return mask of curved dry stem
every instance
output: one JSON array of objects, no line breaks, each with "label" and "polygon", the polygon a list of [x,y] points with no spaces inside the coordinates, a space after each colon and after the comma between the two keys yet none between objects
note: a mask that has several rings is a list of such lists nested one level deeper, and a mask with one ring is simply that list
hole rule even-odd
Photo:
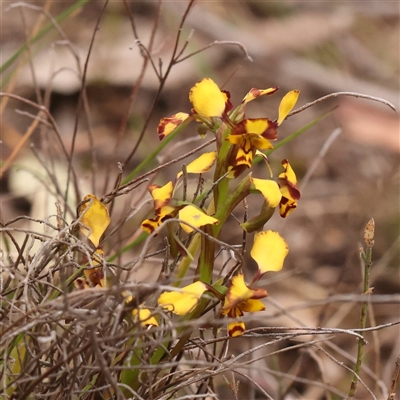
[{"label": "curved dry stem", "polygon": [[363,94],[354,92],[335,92],[337,93],[332,93],[322,97],[318,99],[308,103],[301,107],[290,112],[287,117],[293,116],[319,103],[328,99],[343,96],[348,96],[357,98],[361,98],[369,100],[378,102],[387,106],[393,110],[393,111],[398,112],[395,106],[387,100],[377,97]]},{"label": "curved dry stem", "polygon": [[176,64],[180,63],[181,62],[210,48],[216,45],[233,45],[240,48],[243,52],[248,61],[253,62],[252,58],[249,54],[245,46],[241,43],[237,41],[222,40],[217,40],[199,50],[193,52],[186,56],[176,60]]}]

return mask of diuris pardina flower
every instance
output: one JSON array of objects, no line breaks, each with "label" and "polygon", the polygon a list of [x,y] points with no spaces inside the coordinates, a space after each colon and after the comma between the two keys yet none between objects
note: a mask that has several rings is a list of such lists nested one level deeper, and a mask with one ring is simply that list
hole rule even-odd
[{"label": "diuris pardina flower", "polygon": [[[78,216],[80,223],[79,227],[81,232],[85,235],[96,248],[89,262],[90,267],[84,270],[85,279],[81,278],[77,278],[74,282],[76,289],[87,289],[91,287],[103,287],[107,286],[102,265],[105,263],[103,250],[99,247],[100,239],[109,225],[111,221],[107,208],[95,195],[87,194],[78,208]],[[132,316],[143,326],[158,326],[158,322],[151,314],[149,309],[140,306],[132,309]],[[129,295],[125,296],[125,303],[132,302],[133,296]]]},{"label": "diuris pardina flower", "polygon": [[[263,231],[255,234],[254,243],[251,252],[251,257],[258,263],[258,270],[249,286],[245,284],[243,275],[241,274],[233,277],[226,293],[222,309],[220,314],[237,319],[242,316],[244,312],[253,312],[265,310],[263,303],[259,300],[268,296],[267,292],[263,289],[256,289],[251,286],[260,279],[266,272],[273,271],[278,271],[282,268],[284,260],[288,252],[288,247],[285,241],[277,232],[271,231]],[[201,281],[197,281],[180,289],[162,293],[159,297],[158,304],[169,311],[181,316],[185,315],[193,311],[196,307],[201,297],[207,290],[215,294],[216,290]],[[228,324],[228,330],[230,337],[238,336],[244,334],[245,326],[241,320],[233,321]]]},{"label": "diuris pardina flower", "polygon": [[228,92],[220,90],[217,84],[211,78],[206,78],[195,84],[190,90],[189,95],[189,99],[192,104],[193,108],[190,114],[186,113],[180,112],[169,117],[161,119],[157,129],[158,131],[159,139],[161,140],[168,135],[177,127],[189,118],[196,119],[204,123],[211,129],[217,119],[226,119],[227,115],[227,112],[231,110],[232,106],[229,99],[230,95]]},{"label": "diuris pardina flower", "polygon": [[[249,287],[245,284],[243,274],[240,274],[233,277],[229,286],[221,312],[221,314],[236,319],[243,316],[245,312],[256,312],[265,310],[264,304],[259,300],[268,296],[268,294],[266,290],[260,288],[256,289]],[[242,335],[245,330],[245,325],[243,321],[237,320],[239,321],[233,321],[228,323],[228,330],[229,336],[234,337]]]},{"label": "diuris pardina flower", "polygon": [[229,158],[231,172],[230,177],[237,177],[243,169],[251,167],[254,154],[256,150],[265,150],[274,148],[270,141],[277,139],[277,129],[293,108],[299,96],[299,90],[289,91],[283,98],[279,107],[277,120],[273,121],[267,118],[245,118],[245,107],[247,103],[263,95],[270,95],[276,92],[279,88],[257,89],[253,87],[243,99],[240,105],[234,109],[230,101],[230,92],[220,90],[217,84],[209,78],[205,78],[193,86],[189,93],[189,99],[193,106],[191,114],[180,112],[169,117],[161,119],[158,128],[158,132],[160,140],[167,136],[177,127],[190,117],[204,123],[210,130],[214,130],[223,121],[231,131],[225,139],[234,145]]},{"label": "diuris pardina flower", "polygon": [[[232,178],[238,176],[244,168],[251,168],[254,155],[257,150],[266,150],[274,148],[270,141],[277,140],[277,129],[281,124],[296,104],[300,92],[297,90],[292,90],[285,95],[282,99],[279,107],[277,120],[272,121],[267,118],[244,118],[244,111],[242,120],[236,124],[227,140],[237,146],[231,153],[230,159],[231,173]],[[270,88],[262,91],[258,90],[261,94],[273,94],[278,88]],[[242,100],[246,105],[246,100],[249,96],[249,94]],[[250,99],[257,98],[250,96]],[[253,92],[258,89],[252,89]]]},{"label": "diuris pardina flower", "polygon": [[228,332],[231,337],[239,336],[243,334],[245,330],[245,324],[239,319],[246,312],[252,312],[263,311],[265,307],[260,299],[267,297],[268,293],[263,289],[255,289],[251,286],[256,282],[267,272],[281,270],[285,258],[288,253],[288,246],[282,237],[276,232],[270,230],[260,232],[255,235],[253,244],[250,255],[257,262],[258,270],[254,276],[249,286],[245,284],[243,275],[241,274],[234,276],[228,289],[222,309],[221,314],[239,320],[228,323]]},{"label": "diuris pardina flower", "polygon": [[172,180],[165,185],[161,187],[154,184],[147,187],[154,201],[154,206],[156,217],[151,219],[147,219],[142,222],[142,229],[149,233],[151,233],[167,219],[172,218],[177,215],[181,221],[181,226],[184,231],[190,233],[194,230],[189,224],[198,228],[210,224],[218,224],[219,221],[213,217],[209,216],[197,207],[190,204],[182,207],[178,207],[171,205],[172,202],[173,186]]}]

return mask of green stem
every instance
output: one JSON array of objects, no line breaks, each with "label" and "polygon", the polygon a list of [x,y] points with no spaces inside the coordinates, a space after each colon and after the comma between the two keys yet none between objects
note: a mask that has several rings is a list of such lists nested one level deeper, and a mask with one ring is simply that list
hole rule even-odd
[{"label": "green stem", "polygon": [[[177,267],[176,270],[176,278],[175,280],[172,284],[172,286],[179,287],[183,278],[185,277],[188,269],[193,259],[189,256],[185,256],[181,261]],[[201,238],[199,233],[197,233],[192,238],[188,248],[188,253],[192,255],[194,257],[198,250],[201,242]]]},{"label": "green stem", "polygon": [[217,238],[220,231],[225,224],[226,220],[234,209],[250,192],[251,187],[250,174],[243,178],[242,180],[233,192],[232,194],[225,198],[223,202],[221,200],[219,208],[216,211],[214,217],[220,221],[217,225],[213,225],[212,228],[213,236]]},{"label": "green stem", "polygon": [[[355,394],[358,382],[358,377],[360,373],[362,363],[363,351],[365,343],[364,338],[364,333],[362,330],[360,333],[363,338],[359,338],[358,341],[357,358],[353,378],[347,398],[353,398]],[[370,270],[372,262],[372,247],[367,247],[365,255],[363,253],[362,257],[364,262],[364,281],[363,294],[369,297],[370,289],[369,285],[370,275]],[[365,329],[367,319],[368,301],[364,301],[361,308],[360,327],[361,329]]]}]

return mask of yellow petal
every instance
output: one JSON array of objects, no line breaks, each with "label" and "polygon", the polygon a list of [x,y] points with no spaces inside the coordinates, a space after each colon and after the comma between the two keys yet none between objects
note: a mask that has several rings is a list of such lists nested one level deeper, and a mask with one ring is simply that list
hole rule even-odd
[{"label": "yellow petal", "polygon": [[242,102],[244,104],[249,102],[261,96],[266,95],[270,95],[274,93],[278,90],[278,86],[274,88],[263,89],[252,88],[243,99]]},{"label": "yellow petal", "polygon": [[273,208],[277,207],[281,200],[282,194],[278,184],[275,181],[267,179],[263,179],[251,178],[251,181],[256,189],[260,191],[263,195],[269,206]]},{"label": "yellow petal", "polygon": [[158,299],[158,304],[162,307],[178,315],[185,315],[194,310],[197,305],[199,300],[203,293],[207,290],[207,286],[203,283],[198,281],[185,287],[179,292],[165,292],[160,295]]},{"label": "yellow petal", "polygon": [[269,140],[264,138],[264,137],[256,135],[255,135],[251,137],[251,143],[254,148],[262,150],[272,149],[273,147]]},{"label": "yellow petal", "polygon": [[279,108],[277,122],[279,126],[284,120],[293,108],[295,105],[298,99],[300,92],[299,90],[293,90],[289,92],[282,98]]},{"label": "yellow petal", "polygon": [[228,332],[230,337],[235,337],[243,335],[245,331],[245,324],[241,321],[238,321],[234,322],[228,323]]},{"label": "yellow petal", "polygon": [[155,217],[157,218],[150,219],[146,219],[146,220],[142,222],[141,227],[144,231],[150,234],[161,224],[161,218],[159,217]]},{"label": "yellow petal", "polygon": [[177,127],[188,118],[189,118],[189,114],[181,112],[178,113],[173,115],[169,117],[163,118],[160,121],[157,130],[159,137],[160,140],[167,136]]},{"label": "yellow petal", "polygon": [[206,78],[201,81],[195,84],[191,89],[189,95],[189,99],[192,104],[194,108],[196,113],[205,118],[217,117],[221,117],[224,112],[226,104],[226,95],[220,90],[218,86],[211,78]]},{"label": "yellow petal", "polygon": [[288,246],[284,239],[276,232],[269,230],[260,232],[255,235],[254,242],[251,252],[251,257],[257,262],[260,273],[263,274],[269,271],[278,271],[282,269],[284,260],[288,253]]},{"label": "yellow petal", "polygon": [[159,326],[157,321],[149,309],[145,308],[141,308],[138,310],[139,309],[134,309],[132,310],[132,314],[136,321],[140,322],[141,326]]},{"label": "yellow petal", "polygon": [[233,277],[227,293],[225,297],[225,301],[224,303],[223,310],[228,310],[234,307],[238,304],[245,300],[249,299],[253,297],[255,291],[247,287],[245,283],[243,274],[239,274]]},{"label": "yellow petal", "polygon": [[226,140],[233,144],[239,144],[242,140],[242,134],[230,134],[227,138]]},{"label": "yellow petal", "polygon": [[[217,156],[217,152],[216,151],[212,151],[212,152],[203,153],[203,154],[187,165],[186,169],[187,173],[202,173],[206,172],[212,167],[215,162]],[[178,179],[181,175],[182,177],[183,172],[179,172],[177,176]]]},{"label": "yellow petal", "polygon": [[90,194],[85,196],[83,201],[87,201],[79,207],[78,211],[78,215],[80,218],[80,230],[97,248],[99,244],[100,239],[104,232],[107,228],[110,223],[110,217],[107,209],[100,201],[96,196]]},{"label": "yellow petal", "polygon": [[286,218],[291,212],[295,210],[297,206],[297,202],[296,201],[292,201],[285,197],[282,197],[282,199],[280,205],[280,213],[281,217]]},{"label": "yellow petal", "polygon": [[237,152],[235,160],[235,165],[232,167],[236,167],[240,165],[244,165],[248,167],[249,168],[251,168],[252,164],[253,156],[253,148],[251,140],[249,136],[250,135],[243,135],[238,149]]},{"label": "yellow petal", "polygon": [[173,190],[173,185],[172,180],[165,185],[161,187],[160,186],[155,184],[151,185],[148,186],[148,190],[153,198],[154,202],[154,208],[156,211],[167,205],[171,199]]},{"label": "yellow petal", "polygon": [[265,310],[265,306],[264,305],[260,300],[256,299],[250,299],[241,303],[240,306],[241,310],[245,312],[256,312]]},{"label": "yellow petal", "polygon": [[266,131],[270,125],[270,121],[266,118],[260,118],[258,119],[246,119],[245,122],[245,128],[247,133],[251,133],[260,135]]},{"label": "yellow petal", "polygon": [[300,192],[297,186],[297,179],[294,171],[288,161],[286,159],[282,161],[283,168],[284,166],[285,171],[279,175],[279,180],[280,188],[282,196],[293,202],[300,199]]},{"label": "yellow petal", "polygon": [[[183,207],[179,212],[179,219],[192,225],[199,228],[205,225],[212,224],[218,224],[219,222],[217,219],[207,215],[197,207],[190,205]],[[190,233],[194,230],[189,226],[184,223],[181,223],[181,226],[185,232]]]}]

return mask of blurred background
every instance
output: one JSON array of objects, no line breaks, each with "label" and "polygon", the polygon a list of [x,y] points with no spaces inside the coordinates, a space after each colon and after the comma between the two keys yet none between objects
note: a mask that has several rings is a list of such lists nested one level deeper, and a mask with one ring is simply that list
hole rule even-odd
[{"label": "blurred background", "polygon": [[[156,128],[160,118],[181,111],[190,112],[188,93],[194,83],[207,76],[231,93],[232,104],[238,104],[251,87],[262,88],[279,86],[279,91],[273,96],[258,99],[247,106],[247,116],[276,118],[279,101],[288,90],[301,89],[298,107],[334,92],[356,92],[385,99],[399,109],[399,23],[400,7],[398,2],[378,1],[367,2],[297,1],[286,2],[270,1],[198,1],[190,11],[183,26],[180,47],[188,40],[183,56],[199,52],[173,66],[153,109],[160,83],[151,65],[143,68],[142,43],[149,51],[156,69],[167,70],[187,2],[166,2],[161,5],[150,1],[108,2],[97,31],[96,26],[105,2],[88,1],[28,46],[2,73],[2,90],[48,107],[67,149],[74,145],[73,160],[82,194],[91,192],[100,197],[113,188],[117,175],[117,162],[123,163],[130,155],[151,111],[151,117],[140,146],[124,167],[126,175],[159,143]],[[374,294],[387,295],[400,293],[399,114],[380,103],[341,95],[322,102],[288,119],[279,130],[280,140],[328,112],[325,118],[271,156],[272,167],[278,174],[282,158],[287,158],[297,173],[302,196],[296,211],[283,221],[277,214],[268,225],[268,229],[278,230],[289,244],[290,252],[281,273],[265,277],[262,283],[268,290],[267,309],[262,318],[268,326],[314,326],[354,328],[359,324],[359,302],[328,300],[340,294],[362,294],[362,270],[359,256],[364,226],[373,217],[376,225],[371,282]],[[28,131],[38,110],[16,99],[2,97],[1,156],[3,163],[12,156],[12,164],[3,174],[0,183],[1,218],[4,222],[23,214],[42,220],[54,213],[54,197],[49,196],[49,183],[32,177],[41,175],[47,159],[61,183],[66,172],[58,139],[48,133],[46,123]],[[27,3],[2,2],[1,52],[3,64],[11,59],[32,33],[63,15],[75,2],[31,1]],[[379,335],[367,334],[366,364],[386,385],[390,385],[396,358],[400,354],[399,329],[395,326],[381,331]],[[114,221],[128,214],[132,215],[124,225],[123,239],[128,240],[151,208],[149,201],[141,208],[145,194],[132,193],[114,209]],[[400,311],[398,300],[372,304],[370,326],[399,321]],[[292,353],[278,359],[281,370],[299,376],[309,376],[312,356],[299,362],[299,354]],[[189,140],[165,153],[164,162],[202,143],[196,136],[196,128],[192,124],[181,137]],[[323,359],[329,366],[327,374],[330,383],[347,392],[349,381],[343,378],[347,372],[331,361]],[[294,381],[291,393],[305,399],[323,398],[323,390]],[[341,360],[340,349],[354,357],[356,341],[350,343],[347,337],[337,337],[330,351]],[[83,73],[94,31],[96,32],[87,66],[84,108],[78,108]],[[171,178],[181,166],[178,164],[155,179],[160,184]],[[234,228],[234,234],[222,237],[229,243],[241,243],[242,232]],[[107,238],[109,252],[122,237],[115,233]],[[155,274],[148,272],[133,279],[144,280]],[[255,169],[254,176],[263,176],[262,164]],[[359,399],[368,398],[360,386]],[[248,345],[241,339],[235,342],[239,347]],[[265,377],[266,388],[273,384]],[[71,198],[71,211],[77,202]],[[248,259],[248,270],[254,267]]]}]

